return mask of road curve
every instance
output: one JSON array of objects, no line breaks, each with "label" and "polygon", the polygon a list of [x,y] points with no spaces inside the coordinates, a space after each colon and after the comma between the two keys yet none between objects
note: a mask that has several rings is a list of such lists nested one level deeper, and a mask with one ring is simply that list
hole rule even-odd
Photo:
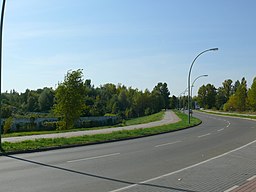
[{"label": "road curve", "polygon": [[[59,191],[63,192],[74,191],[112,192],[125,191],[208,191],[224,191],[242,181],[242,179],[256,175],[256,151],[256,122],[242,119],[231,118],[199,113],[193,114],[199,118],[204,122],[200,125],[193,128],[167,134],[119,142],[66,149],[38,153],[15,155],[17,156],[4,156],[0,157],[0,174],[1,190],[6,191],[32,192],[39,191]],[[234,158],[238,159],[236,162]]]}]

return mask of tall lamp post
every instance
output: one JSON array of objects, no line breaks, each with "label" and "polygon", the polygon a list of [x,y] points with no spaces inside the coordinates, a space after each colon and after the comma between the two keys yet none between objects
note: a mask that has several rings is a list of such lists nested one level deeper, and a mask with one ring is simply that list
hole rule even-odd
[{"label": "tall lamp post", "polygon": [[[191,94],[192,104],[193,102],[193,95],[192,97],[193,94],[193,90],[192,92],[194,85],[194,84],[198,79],[203,77],[207,77],[209,75],[201,75],[196,78],[194,80],[191,86]],[[191,115],[192,115],[192,114],[191,113]]]},{"label": "tall lamp post", "polygon": [[196,56],[191,65],[189,70],[188,79],[188,122],[190,125],[190,112],[191,114],[190,107],[190,95],[191,97],[190,92],[190,88],[191,74],[192,68],[194,64],[198,57],[199,57],[203,54],[210,51],[216,51],[219,49],[217,48],[210,48],[212,49],[208,49],[204,51],[203,51]]},{"label": "tall lamp post", "polygon": [[[187,91],[187,87],[183,92],[179,94],[180,99],[179,100],[179,105],[181,108],[181,97],[183,94],[183,104],[182,105],[183,111],[184,113],[184,109],[185,103],[184,105],[185,101],[184,98]],[[179,109],[181,109],[180,107]]]},{"label": "tall lamp post", "polygon": [[3,31],[3,26],[4,16],[5,6],[6,0],[3,0],[2,4],[1,15],[0,32],[0,151],[4,151],[2,149],[2,139],[1,135],[2,131],[2,103],[1,95],[2,89],[2,53]]}]

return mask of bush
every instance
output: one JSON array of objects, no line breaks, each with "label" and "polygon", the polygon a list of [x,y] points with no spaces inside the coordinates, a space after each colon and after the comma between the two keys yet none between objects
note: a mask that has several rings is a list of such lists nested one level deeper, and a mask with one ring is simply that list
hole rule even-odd
[{"label": "bush", "polygon": [[65,130],[67,128],[66,123],[65,121],[59,121],[56,123],[57,127],[56,125],[56,130]]},{"label": "bush", "polygon": [[4,133],[3,131],[4,134],[8,133],[11,129],[12,123],[13,123],[13,119],[14,118],[10,117],[9,118],[5,120],[3,128]]},{"label": "bush", "polygon": [[59,122],[50,122],[46,121],[42,123],[43,129],[46,130],[56,130],[57,128],[57,123]]}]

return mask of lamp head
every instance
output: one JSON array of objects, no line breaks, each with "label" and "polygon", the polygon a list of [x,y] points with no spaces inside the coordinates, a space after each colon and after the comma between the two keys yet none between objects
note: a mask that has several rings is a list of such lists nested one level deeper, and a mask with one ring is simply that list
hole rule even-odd
[{"label": "lamp head", "polygon": [[213,49],[209,49],[212,51],[218,51],[218,48],[211,48]]}]

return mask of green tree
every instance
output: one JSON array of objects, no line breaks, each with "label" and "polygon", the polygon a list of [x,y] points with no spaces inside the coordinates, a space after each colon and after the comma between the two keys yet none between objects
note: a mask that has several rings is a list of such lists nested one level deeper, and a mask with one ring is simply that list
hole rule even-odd
[{"label": "green tree", "polygon": [[229,98],[232,94],[232,87],[233,89],[232,84],[233,81],[231,79],[227,79],[229,80],[226,80],[222,83],[223,87],[223,93],[225,97],[225,99],[226,101],[224,102],[227,102]]},{"label": "green tree", "polygon": [[216,104],[215,104],[217,109],[223,110],[224,105],[227,101],[227,100],[224,89],[223,87],[219,87],[217,90],[216,99]]},{"label": "green tree", "polygon": [[224,111],[233,111],[237,110],[237,98],[234,93],[232,96],[231,95],[227,103],[225,104],[224,105],[224,109],[223,107]]},{"label": "green tree", "polygon": [[241,84],[239,80],[237,80],[234,84],[232,91],[232,94],[234,94],[237,90],[240,85]]},{"label": "green tree", "polygon": [[246,109],[247,92],[247,83],[245,79],[246,78],[243,78],[240,85],[238,87],[235,93],[235,97],[237,97],[237,110],[240,111],[245,111]]},{"label": "green tree", "polygon": [[170,108],[173,109],[177,108],[178,106],[178,102],[179,102],[177,97],[173,95],[170,99]]},{"label": "green tree", "polygon": [[207,84],[206,86],[204,85],[199,88],[198,93],[198,102],[200,106],[206,108],[206,109],[210,109],[214,107],[215,107],[216,99],[216,88],[211,84]]},{"label": "green tree", "polygon": [[203,85],[199,88],[198,93],[197,101],[198,103],[201,107],[205,108],[206,104],[206,96],[207,94],[206,87],[207,86]]},{"label": "green tree", "polygon": [[38,100],[39,108],[41,112],[45,112],[50,111],[50,110],[53,106],[54,102],[54,91],[52,89],[48,88],[44,88],[40,95],[39,96]]},{"label": "green tree", "polygon": [[168,109],[169,107],[169,97],[170,93],[168,89],[167,83],[158,83],[154,88],[152,92],[153,92],[153,94],[157,95],[161,97],[162,97],[163,103],[162,108]]},{"label": "green tree", "polygon": [[256,77],[255,77],[251,86],[251,87],[248,92],[248,103],[249,109],[252,109],[250,110],[256,111]]},{"label": "green tree", "polygon": [[39,110],[38,100],[39,96],[35,91],[30,91],[27,98],[27,102],[25,106],[26,110],[29,112],[38,112]]},{"label": "green tree", "polygon": [[85,88],[82,76],[83,76],[82,70],[80,69],[79,69],[75,71],[68,71],[64,79],[64,82],[59,84],[56,90],[55,97],[54,113],[62,118],[65,123],[63,128],[68,129],[72,128],[74,125],[75,121],[79,118],[82,113],[82,112],[85,107]]},{"label": "green tree", "polygon": [[247,96],[247,83],[245,79],[246,78],[242,78],[241,83],[238,81],[236,81],[235,86],[237,88],[233,89],[236,90],[234,94],[231,96],[230,97],[228,101],[224,106],[224,110],[227,111],[244,111],[246,110]]}]

